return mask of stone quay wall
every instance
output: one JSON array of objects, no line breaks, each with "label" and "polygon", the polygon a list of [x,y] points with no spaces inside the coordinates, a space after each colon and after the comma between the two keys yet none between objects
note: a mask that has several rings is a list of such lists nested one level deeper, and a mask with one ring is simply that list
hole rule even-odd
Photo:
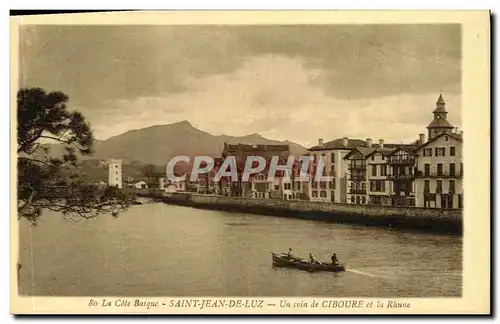
[{"label": "stone quay wall", "polygon": [[408,207],[344,204],[320,202],[266,199],[255,199],[185,193],[163,193],[159,199],[165,203],[204,209],[218,210],[274,216],[287,217],[357,225],[386,227],[396,230],[400,229],[445,234],[462,235],[462,210],[449,210]]}]

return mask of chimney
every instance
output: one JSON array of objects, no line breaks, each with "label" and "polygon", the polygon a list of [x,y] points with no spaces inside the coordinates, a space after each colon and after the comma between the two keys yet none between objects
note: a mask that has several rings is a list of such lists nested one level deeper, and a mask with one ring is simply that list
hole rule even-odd
[{"label": "chimney", "polygon": [[382,148],[384,147],[384,140],[383,139],[379,139],[379,147]]},{"label": "chimney", "polygon": [[425,134],[421,134],[423,133],[419,134],[419,144],[421,145],[425,143]]},{"label": "chimney", "polygon": [[345,136],[342,140],[342,145],[343,147],[347,147],[348,145],[348,138],[346,137]]},{"label": "chimney", "polygon": [[322,147],[323,145],[323,138],[319,138],[318,141],[318,146]]},{"label": "chimney", "polygon": [[372,139],[370,138],[368,138],[366,139],[367,147],[371,148],[372,146]]}]

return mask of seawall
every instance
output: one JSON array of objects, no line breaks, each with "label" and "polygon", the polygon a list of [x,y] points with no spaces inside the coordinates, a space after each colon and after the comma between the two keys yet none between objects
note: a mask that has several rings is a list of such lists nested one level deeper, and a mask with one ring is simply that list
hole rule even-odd
[{"label": "seawall", "polygon": [[305,201],[288,201],[268,199],[253,199],[183,193],[164,193],[159,199],[165,203],[203,209],[208,209],[265,215],[295,218],[356,225],[385,227],[397,230],[410,230],[433,233],[462,235],[462,210],[445,210],[410,207],[402,207],[367,205],[337,204]]}]

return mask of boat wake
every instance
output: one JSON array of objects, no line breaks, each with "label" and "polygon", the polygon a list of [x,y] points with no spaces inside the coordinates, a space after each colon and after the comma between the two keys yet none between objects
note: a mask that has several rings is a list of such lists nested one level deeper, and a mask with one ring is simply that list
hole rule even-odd
[{"label": "boat wake", "polygon": [[393,277],[386,275],[380,275],[382,274],[368,272],[355,269],[346,269],[347,272],[350,272],[354,273],[371,277],[376,278],[386,279],[388,280],[393,279]]}]

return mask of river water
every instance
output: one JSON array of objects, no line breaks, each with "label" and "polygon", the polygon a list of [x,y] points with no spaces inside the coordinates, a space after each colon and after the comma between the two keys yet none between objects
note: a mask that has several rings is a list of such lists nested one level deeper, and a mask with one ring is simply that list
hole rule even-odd
[{"label": "river water", "polygon": [[[20,221],[20,261],[23,266],[20,272],[20,293],[24,295],[84,296],[305,296],[356,297],[419,297],[460,296],[462,291],[462,237],[410,233],[377,228],[359,227],[303,220],[195,209],[156,203],[134,206],[117,218],[107,216],[75,223],[67,220],[58,214],[45,212],[36,228],[24,221]],[[318,259],[328,261],[332,252],[336,252],[340,262],[346,265],[347,271],[343,273],[312,273],[291,269],[272,268],[270,252],[285,252],[290,246],[296,254],[307,257],[309,251],[313,251]]]}]

